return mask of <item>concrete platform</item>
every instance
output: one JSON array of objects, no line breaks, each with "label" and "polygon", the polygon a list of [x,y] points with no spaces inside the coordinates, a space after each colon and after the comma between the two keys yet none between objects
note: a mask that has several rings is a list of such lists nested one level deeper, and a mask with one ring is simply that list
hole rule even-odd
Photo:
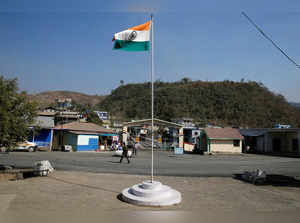
[{"label": "concrete platform", "polygon": [[150,182],[152,181],[144,181],[143,183],[139,184],[137,184],[129,188],[124,189],[122,192],[122,199],[127,202],[133,204],[141,206],[169,206],[173,205],[178,204],[181,202],[181,193],[173,189],[168,186],[164,185],[160,182],[156,181]]}]

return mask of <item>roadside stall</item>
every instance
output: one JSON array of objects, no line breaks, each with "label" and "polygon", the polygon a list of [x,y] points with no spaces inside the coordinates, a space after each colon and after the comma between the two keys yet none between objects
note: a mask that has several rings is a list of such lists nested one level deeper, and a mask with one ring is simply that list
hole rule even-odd
[{"label": "roadside stall", "polygon": [[118,138],[119,138],[117,134],[113,133],[101,133],[99,136],[99,146],[100,150],[113,150],[114,145],[117,144],[114,142],[118,142]]}]

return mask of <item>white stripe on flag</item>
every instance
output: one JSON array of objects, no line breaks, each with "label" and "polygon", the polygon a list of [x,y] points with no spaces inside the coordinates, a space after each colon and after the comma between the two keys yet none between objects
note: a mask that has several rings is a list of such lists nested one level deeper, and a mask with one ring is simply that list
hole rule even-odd
[{"label": "white stripe on flag", "polygon": [[[115,34],[115,39],[122,40],[126,40],[135,42],[139,42],[150,41],[150,33],[147,29],[147,31],[140,31],[130,30],[126,30]],[[129,37],[133,37],[134,35],[134,38],[132,39]]]}]

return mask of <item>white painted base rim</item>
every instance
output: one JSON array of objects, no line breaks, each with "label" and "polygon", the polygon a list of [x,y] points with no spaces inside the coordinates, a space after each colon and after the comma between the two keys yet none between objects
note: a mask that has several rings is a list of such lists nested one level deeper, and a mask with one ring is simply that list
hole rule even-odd
[{"label": "white painted base rim", "polygon": [[168,186],[164,185],[157,181],[144,181],[143,183],[134,185],[130,188],[127,188],[122,191],[122,199],[127,202],[133,204],[143,206],[168,206],[178,204],[181,202],[181,193],[173,189]]}]

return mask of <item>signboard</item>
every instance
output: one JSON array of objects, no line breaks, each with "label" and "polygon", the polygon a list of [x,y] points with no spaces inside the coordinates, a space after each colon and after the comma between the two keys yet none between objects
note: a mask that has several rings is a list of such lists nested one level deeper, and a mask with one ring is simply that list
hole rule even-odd
[{"label": "signboard", "polygon": [[103,120],[107,120],[108,118],[108,113],[104,111],[95,111],[96,114],[97,112],[97,114],[99,118],[99,119]]},{"label": "signboard", "polygon": [[183,155],[184,153],[184,152],[183,148],[177,147],[178,148],[174,148],[174,154],[177,155]]}]

